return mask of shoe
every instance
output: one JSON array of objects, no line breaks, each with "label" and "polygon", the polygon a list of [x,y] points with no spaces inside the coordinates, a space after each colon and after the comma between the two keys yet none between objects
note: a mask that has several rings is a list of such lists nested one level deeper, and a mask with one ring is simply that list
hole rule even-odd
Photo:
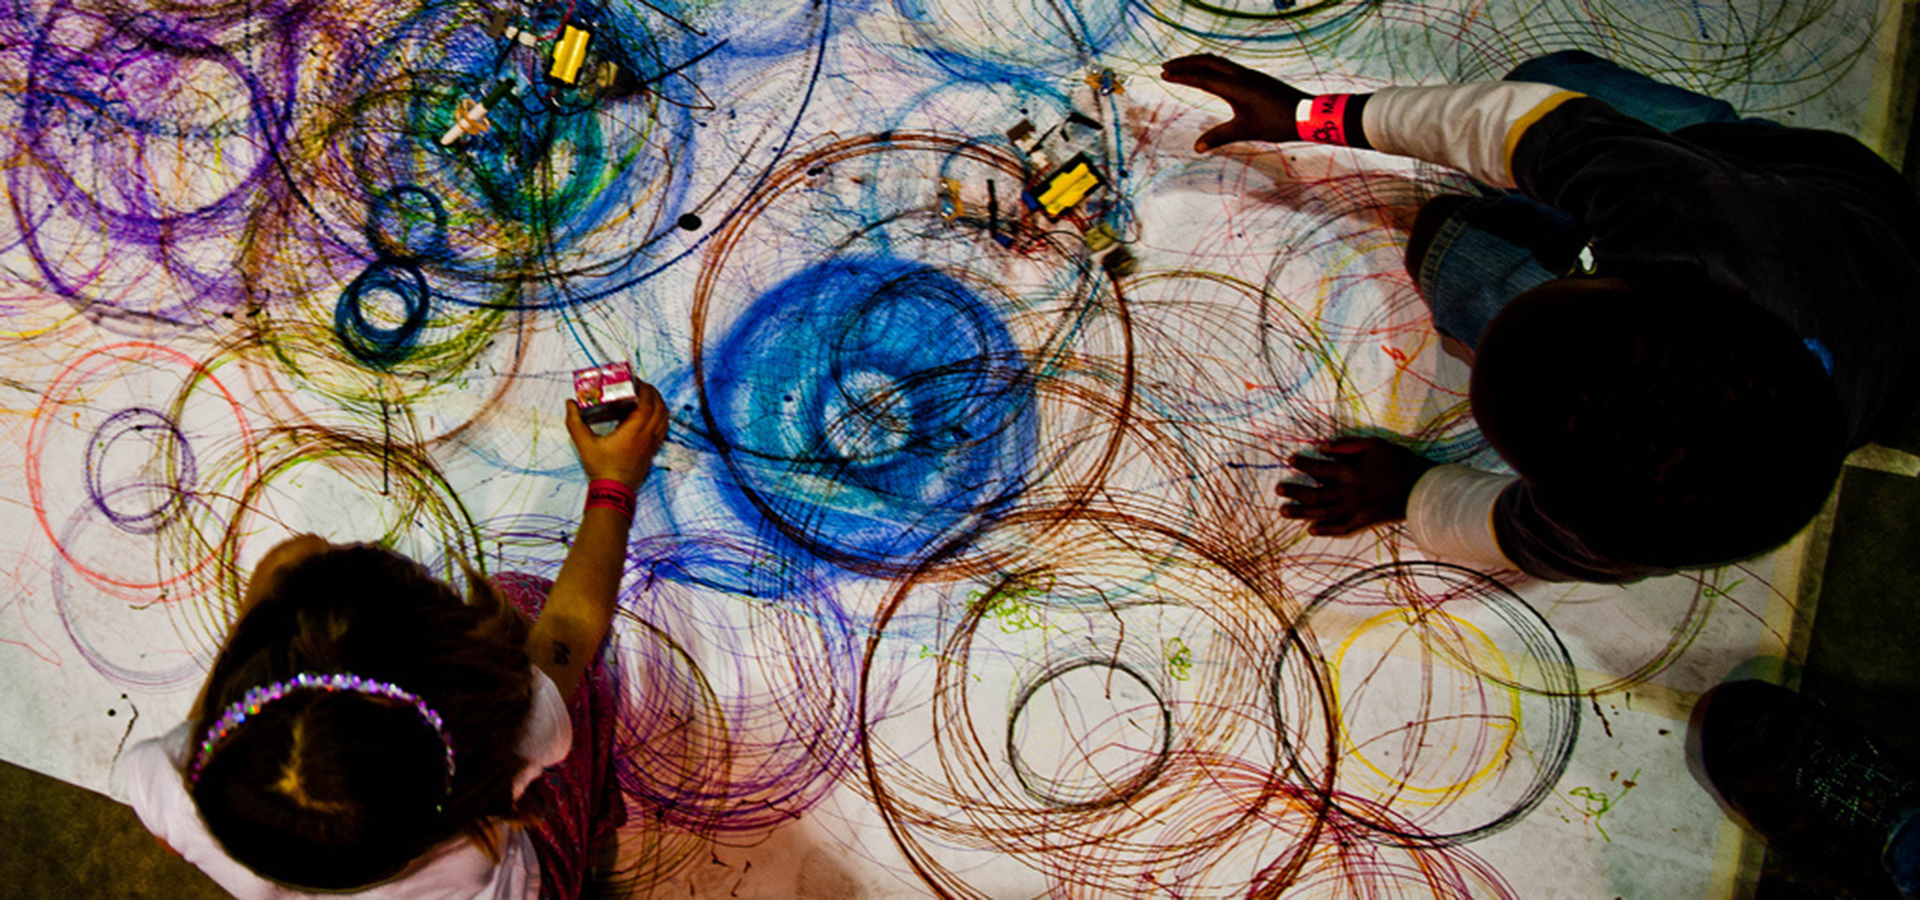
[{"label": "shoe", "polygon": [[1739,681],[1720,684],[1702,697],[1691,715],[1687,743],[1687,764],[1729,815],[1799,867],[1815,867],[1845,885],[1885,890],[1892,885],[1881,860],[1893,827],[1920,802],[1920,771],[1908,760],[1876,746],[1865,731],[1812,699],[1764,681]]}]

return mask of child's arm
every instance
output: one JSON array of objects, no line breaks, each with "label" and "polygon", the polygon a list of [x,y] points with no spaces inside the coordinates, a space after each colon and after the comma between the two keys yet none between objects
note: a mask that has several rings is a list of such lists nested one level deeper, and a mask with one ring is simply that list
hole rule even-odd
[{"label": "child's arm", "polygon": [[[583,513],[582,521],[544,607],[529,636],[528,650],[533,661],[569,699],[610,629],[625,561],[631,519],[620,511],[603,506],[589,506]],[[639,384],[638,405],[612,433],[596,436],[581,418],[575,401],[567,401],[567,426],[588,479],[614,479],[634,489],[649,473],[652,459],[667,434],[667,419],[663,400],[655,387]]]},{"label": "child's arm", "polygon": [[1309,140],[1377,150],[1460,169],[1482,183],[1502,188],[1516,188],[1512,159],[1520,138],[1532,125],[1561,104],[1583,95],[1548,85],[1505,80],[1434,86],[1390,87],[1368,94],[1310,95],[1272,77],[1220,57],[1199,54],[1165,62],[1162,77],[1170,83],[1200,88],[1227,101],[1234,116],[1204,133],[1196,144],[1198,153],[1243,140],[1278,142]]}]

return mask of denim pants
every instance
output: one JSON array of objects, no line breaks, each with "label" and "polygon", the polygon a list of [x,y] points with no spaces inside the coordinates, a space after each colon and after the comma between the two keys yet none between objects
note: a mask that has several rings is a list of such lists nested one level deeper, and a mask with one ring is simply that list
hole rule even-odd
[{"label": "denim pants", "polygon": [[[1480,335],[1496,313],[1517,295],[1547,281],[1566,276],[1587,238],[1569,215],[1516,193],[1484,188],[1485,194],[1464,204],[1440,226],[1419,265],[1416,281],[1432,315],[1436,330],[1476,349]],[[1566,50],[1531,59],[1511,70],[1505,80],[1545,83],[1586,94],[1668,133],[1693,124],[1744,121],[1728,103],[1654,80],[1583,51]]]}]

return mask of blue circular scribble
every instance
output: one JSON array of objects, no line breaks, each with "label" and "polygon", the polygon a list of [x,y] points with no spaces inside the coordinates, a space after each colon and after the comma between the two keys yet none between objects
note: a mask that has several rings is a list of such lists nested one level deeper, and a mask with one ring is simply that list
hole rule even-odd
[{"label": "blue circular scribble", "polygon": [[419,260],[435,264],[450,259],[453,255],[448,245],[449,215],[442,201],[431,192],[414,185],[400,185],[374,195],[370,204],[365,231],[369,245],[385,256],[403,260]]},{"label": "blue circular scribble", "polygon": [[[356,360],[376,369],[387,369],[407,358],[413,350],[430,313],[431,293],[419,267],[397,261],[383,260],[373,264],[344,289],[335,309],[335,332],[341,343]],[[389,327],[378,323],[367,314],[370,310],[385,306],[396,306],[398,323]]]},{"label": "blue circular scribble", "polygon": [[749,521],[762,516],[788,539],[826,560],[860,571],[893,571],[951,554],[982,521],[1021,493],[1031,472],[1037,433],[1032,380],[1017,346],[992,306],[962,282],[925,264],[885,257],[849,255],[799,271],[759,297],[707,356],[706,400],[712,439],[727,462],[732,484],[722,486],[730,504]]}]

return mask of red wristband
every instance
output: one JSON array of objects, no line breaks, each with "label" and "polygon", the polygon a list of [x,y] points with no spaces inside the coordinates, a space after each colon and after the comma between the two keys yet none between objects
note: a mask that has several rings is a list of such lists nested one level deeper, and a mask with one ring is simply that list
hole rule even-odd
[{"label": "red wristband", "polygon": [[1324,94],[1302,101],[1296,110],[1296,129],[1300,140],[1344,146],[1350,145],[1345,126],[1345,116],[1350,94]]},{"label": "red wristband", "polygon": [[604,508],[612,509],[619,512],[631,522],[634,518],[637,504],[635,491],[620,481],[609,479],[593,479],[589,484],[585,509]]}]

